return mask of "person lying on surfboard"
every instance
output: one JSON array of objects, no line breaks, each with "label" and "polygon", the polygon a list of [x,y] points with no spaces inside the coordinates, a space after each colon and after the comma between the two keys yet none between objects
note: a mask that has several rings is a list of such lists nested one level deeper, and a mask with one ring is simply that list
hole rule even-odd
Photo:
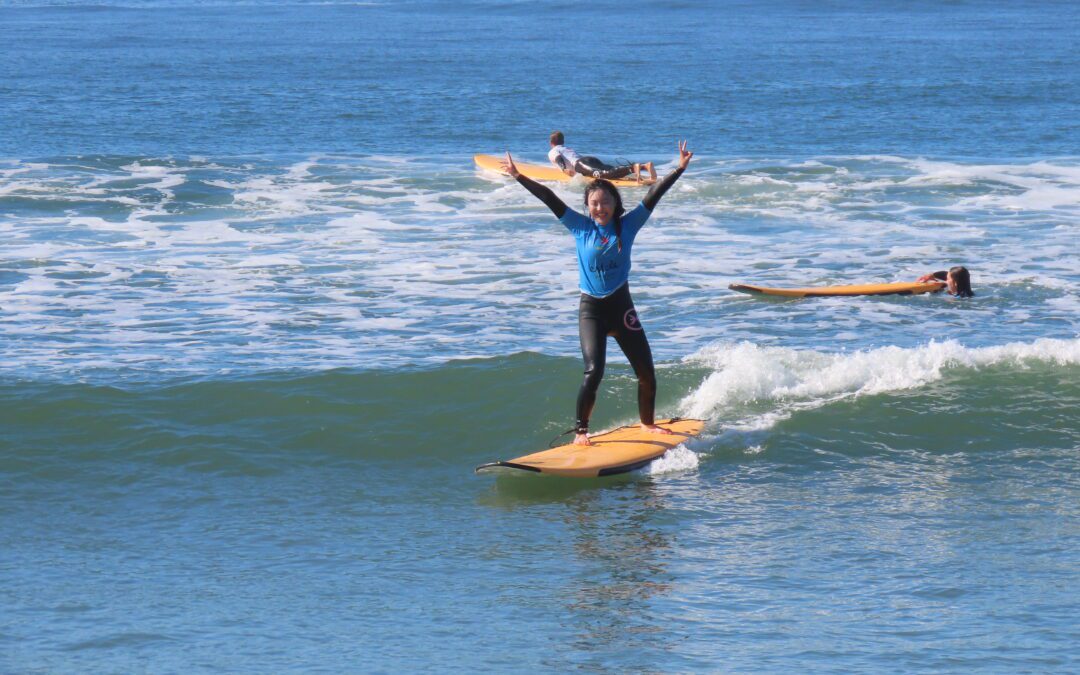
[{"label": "person lying on surfboard", "polygon": [[969,272],[966,267],[960,266],[955,266],[946,271],[940,271],[918,277],[917,282],[928,282],[934,280],[946,282],[947,286],[946,290],[951,295],[963,298],[969,298],[974,296],[971,285]]},{"label": "person lying on surfboard", "polygon": [[628,280],[631,264],[631,250],[637,234],[650,216],[661,198],[684,172],[693,155],[682,140],[678,145],[679,156],[678,167],[653,186],[638,205],[631,212],[625,212],[619,190],[606,180],[598,179],[586,186],[584,194],[585,215],[569,208],[552,190],[522,175],[507,151],[504,169],[532,194],[543,201],[575,238],[581,295],[579,305],[579,335],[585,370],[576,405],[575,444],[589,445],[588,426],[606,361],[607,335],[613,335],[632,366],[638,379],[638,407],[642,429],[663,435],[671,432],[654,424],[656,380],[651,350],[631,297]]},{"label": "person lying on surfboard", "polygon": [[579,156],[577,152],[565,146],[564,134],[560,131],[555,131],[550,136],[549,141],[551,148],[548,154],[549,160],[557,167],[569,176],[580,174],[594,178],[611,180],[623,178],[633,173],[637,182],[641,182],[641,169],[645,168],[649,172],[651,180],[655,182],[657,175],[652,162],[640,163],[629,163],[617,167],[606,164],[594,156]]}]

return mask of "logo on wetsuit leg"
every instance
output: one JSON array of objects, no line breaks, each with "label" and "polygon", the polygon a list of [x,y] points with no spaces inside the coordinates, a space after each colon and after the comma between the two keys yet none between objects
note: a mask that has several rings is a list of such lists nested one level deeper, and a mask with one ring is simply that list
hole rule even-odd
[{"label": "logo on wetsuit leg", "polygon": [[628,329],[641,332],[642,328],[635,308],[629,308],[624,315],[624,324]]}]

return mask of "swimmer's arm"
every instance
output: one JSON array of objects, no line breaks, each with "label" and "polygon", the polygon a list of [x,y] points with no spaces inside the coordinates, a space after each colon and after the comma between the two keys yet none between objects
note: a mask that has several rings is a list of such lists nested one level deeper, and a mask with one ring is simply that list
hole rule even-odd
[{"label": "swimmer's arm", "polygon": [[686,141],[682,141],[678,145],[680,155],[678,167],[654,185],[646,195],[642,202],[651,213],[661,198],[683,173],[688,165],[694,153],[686,149]]},{"label": "swimmer's arm", "polygon": [[915,282],[922,283],[929,282],[933,280],[940,281],[947,281],[947,271],[938,271],[933,273],[924,275],[918,278]]},{"label": "swimmer's arm", "polygon": [[558,154],[555,159],[550,159],[551,163],[566,175],[572,177],[577,174],[569,164],[565,158]]},{"label": "swimmer's arm", "polygon": [[545,203],[557,218],[561,219],[566,212],[568,207],[554,192],[521,174],[514,163],[511,155],[507,152],[506,159],[503,163],[504,169],[532,194]]}]

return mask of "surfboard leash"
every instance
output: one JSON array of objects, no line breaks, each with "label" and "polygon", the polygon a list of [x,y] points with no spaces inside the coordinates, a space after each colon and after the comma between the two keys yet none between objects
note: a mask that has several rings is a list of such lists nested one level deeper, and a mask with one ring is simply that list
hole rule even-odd
[{"label": "surfboard leash", "polygon": [[563,432],[558,435],[552,439],[549,443],[549,449],[556,447],[556,442],[560,439],[568,435],[577,431],[576,426]]},{"label": "surfboard leash", "polygon": [[[562,438],[577,431],[576,426],[561,433],[549,441],[549,449],[556,447],[556,443]],[[688,419],[698,419],[696,418],[684,418],[676,416],[663,421],[667,424],[679,422]],[[630,424],[632,425],[625,425],[609,431],[598,434],[595,436],[603,436],[625,428],[630,428],[636,425]],[[708,420],[697,420],[699,421],[708,422]]]}]

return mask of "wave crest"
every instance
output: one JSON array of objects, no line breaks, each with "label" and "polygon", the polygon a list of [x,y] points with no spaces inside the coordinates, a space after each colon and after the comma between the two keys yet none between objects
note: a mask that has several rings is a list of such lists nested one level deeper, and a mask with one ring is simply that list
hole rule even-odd
[{"label": "wave crest", "polygon": [[1033,364],[1080,365],[1080,339],[1039,339],[1029,343],[1014,343],[985,347],[966,347],[954,340],[930,343],[916,348],[885,347],[846,353],[828,353],[779,347],[764,347],[749,342],[712,344],[685,358],[686,362],[707,366],[714,370],[698,388],[682,400],[680,407],[687,416],[711,417],[736,404],[758,401],[775,401],[790,404],[794,407],[816,406],[839,398],[911,389],[939,380],[951,369],[1010,365],[1023,368]]}]

